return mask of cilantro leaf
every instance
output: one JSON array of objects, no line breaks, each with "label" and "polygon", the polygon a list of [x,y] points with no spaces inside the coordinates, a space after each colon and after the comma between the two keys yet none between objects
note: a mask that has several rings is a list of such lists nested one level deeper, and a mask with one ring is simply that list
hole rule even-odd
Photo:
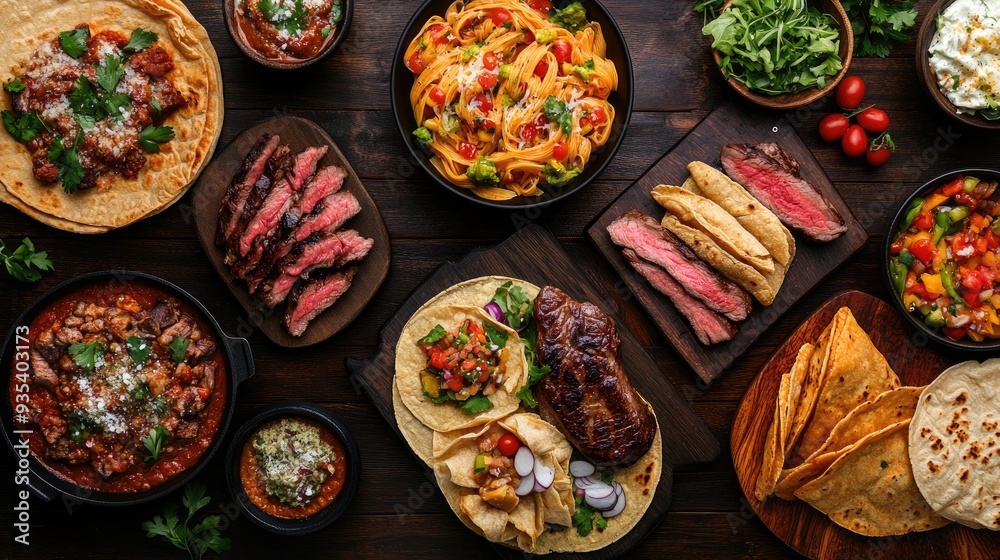
[{"label": "cilantro leaf", "polygon": [[844,0],[842,4],[851,22],[855,37],[854,56],[872,56],[885,57],[889,55],[895,43],[908,41],[907,32],[914,28],[917,15],[913,0]]},{"label": "cilantro leaf", "polygon": [[90,36],[90,32],[89,27],[84,27],[62,32],[58,35],[61,47],[68,55],[74,58],[80,58],[87,50],[87,41]]},{"label": "cilantro leaf", "polygon": [[484,320],[483,324],[485,333],[490,341],[490,344],[498,348],[502,348],[506,345],[508,338],[508,333],[502,329],[497,327]]},{"label": "cilantro leaf", "polygon": [[144,461],[148,462],[157,460],[169,438],[169,432],[164,426],[157,424],[150,429],[147,436],[141,438],[142,443],[150,454],[145,457]]},{"label": "cilantro leaf", "polygon": [[141,28],[136,28],[131,34],[129,42],[125,45],[124,50],[129,53],[135,53],[149,48],[152,44],[154,42],[158,40],[158,36],[156,33],[144,30]]},{"label": "cilantro leaf", "polygon": [[179,363],[183,362],[185,356],[189,345],[189,341],[186,337],[178,336],[168,346],[172,352],[171,358],[175,363]]},{"label": "cilantro leaf", "polygon": [[302,0],[295,0],[293,7],[290,11],[284,7],[280,7],[272,0],[260,0],[257,4],[258,8],[264,16],[276,29],[285,31],[290,35],[295,36],[299,35],[307,26],[306,18],[308,17],[308,13],[305,8]]},{"label": "cilantro leaf", "polygon": [[96,81],[104,90],[110,93],[114,91],[125,72],[125,69],[122,64],[122,58],[113,54],[109,54],[96,68]]},{"label": "cilantro leaf", "polygon": [[155,153],[160,152],[159,143],[167,142],[174,138],[174,131],[172,127],[168,126],[146,126],[139,135],[139,143],[147,153]]},{"label": "cilantro leaf", "polygon": [[445,336],[446,332],[442,325],[438,324],[424,337],[418,340],[418,343],[423,344],[433,344],[439,341]]},{"label": "cilantro leaf", "polygon": [[27,86],[16,77],[9,82],[3,85],[4,90],[14,93],[20,92],[24,90]]},{"label": "cilantro leaf", "polygon": [[70,345],[68,351],[73,358],[75,363],[84,370],[85,373],[90,373],[98,366],[103,365],[104,361],[103,355],[104,351],[104,345],[100,342],[81,343]]},{"label": "cilantro leaf", "polygon": [[100,120],[104,118],[108,115],[108,111],[97,95],[97,93],[86,76],[81,74],[75,81],[73,87],[67,96],[72,110],[75,114],[87,116],[91,117],[96,120]]},{"label": "cilantro leaf", "polygon": [[504,314],[512,328],[519,331],[526,322],[531,318],[533,310],[533,300],[526,295],[520,286],[514,286],[511,281],[507,281],[496,289],[492,301],[496,303]]},{"label": "cilantro leaf", "polygon": [[101,106],[110,116],[116,120],[121,121],[124,117],[124,109],[131,107],[131,99],[127,93],[123,93],[103,94],[99,99]]},{"label": "cilantro leaf", "polygon": [[[71,194],[77,190],[85,175],[85,170],[80,162],[75,143],[68,150],[63,144],[61,137],[56,137],[50,146],[48,153],[48,159],[56,165],[59,169],[59,179],[62,183],[63,188],[65,192]],[[78,137],[82,136],[82,128]]]},{"label": "cilantro leaf", "polygon": [[4,243],[0,240],[0,258],[4,263],[9,274],[20,281],[27,282],[35,282],[41,278],[41,272],[54,270],[53,265],[49,259],[46,252],[36,252],[35,247],[29,238],[25,237],[19,247],[12,252],[8,251]]},{"label": "cilantro leaf", "polygon": [[159,116],[162,112],[162,108],[160,102],[157,98],[151,98],[151,106],[153,111],[156,116]]},{"label": "cilantro leaf", "polygon": [[549,94],[543,105],[543,112],[550,121],[558,123],[565,134],[568,135],[572,132],[572,111],[569,111],[565,103],[553,96]]},{"label": "cilantro leaf", "polygon": [[152,350],[150,342],[133,335],[128,337],[126,341],[126,345],[130,355],[134,362],[138,364],[144,364],[150,357]]},{"label": "cilantro leaf", "polygon": [[492,409],[494,405],[487,396],[479,395],[471,397],[463,402],[459,400],[458,408],[471,415],[481,413]]},{"label": "cilantro leaf", "polygon": [[24,113],[18,118],[9,110],[3,110],[0,114],[4,127],[18,142],[25,143],[29,142],[38,136],[46,127],[44,123],[37,113],[31,112]]}]

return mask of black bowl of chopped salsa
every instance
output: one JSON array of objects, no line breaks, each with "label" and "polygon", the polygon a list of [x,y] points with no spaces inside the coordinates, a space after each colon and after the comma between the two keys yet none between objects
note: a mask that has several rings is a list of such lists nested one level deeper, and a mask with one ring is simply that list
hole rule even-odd
[{"label": "black bowl of chopped salsa", "polygon": [[297,69],[317,63],[331,54],[346,37],[353,15],[353,0],[223,0],[223,9],[228,30],[232,38],[244,53],[255,62],[274,69]]},{"label": "black bowl of chopped salsa", "polygon": [[[414,73],[408,68],[405,53],[431,16],[444,16],[452,0],[425,0],[416,11],[403,31],[396,49],[390,74],[390,90],[391,102],[398,129],[417,164],[441,186],[463,198],[488,207],[512,210],[543,207],[580,191],[596,179],[609,164],[621,145],[632,113],[634,82],[631,57],[622,31],[609,11],[597,0],[580,0],[588,21],[599,23],[607,47],[605,58],[614,64],[618,80],[617,90],[611,91],[607,99],[615,111],[608,138],[601,147],[594,149],[579,175],[559,186],[542,185],[542,195],[516,196],[508,200],[490,200],[476,195],[472,189],[455,185],[431,163],[432,152],[420,144],[414,133],[421,125],[415,121],[410,95],[415,78]],[[549,13],[570,6],[572,0],[527,0],[526,4],[552,7]],[[400,164],[400,173],[407,175],[411,172],[402,168],[410,167],[410,163]]]},{"label": "black bowl of chopped salsa", "polygon": [[144,273],[118,270],[89,273],[59,284],[34,301],[13,323],[0,354],[0,368],[8,374],[7,395],[0,407],[0,424],[23,472],[16,482],[29,488],[46,502],[60,494],[71,500],[101,505],[130,505],[158,498],[186,484],[207,464],[221,445],[235,405],[237,386],[255,373],[248,341],[227,336],[206,308],[187,292],[166,280]]},{"label": "black bowl of chopped salsa", "polygon": [[996,187],[1000,180],[1000,171],[980,168],[967,168],[947,172],[930,180],[916,190],[902,203],[887,231],[882,251],[882,274],[894,305],[913,327],[938,344],[961,351],[986,352],[1000,350],[1000,318],[996,315],[1000,306],[1000,193]]},{"label": "black bowl of chopped salsa", "polygon": [[317,405],[303,402],[289,402],[269,407],[243,424],[230,443],[226,458],[225,469],[230,492],[245,515],[258,526],[277,534],[298,535],[315,532],[333,523],[347,508],[356,492],[360,477],[360,454],[355,439],[344,422],[335,414]]}]

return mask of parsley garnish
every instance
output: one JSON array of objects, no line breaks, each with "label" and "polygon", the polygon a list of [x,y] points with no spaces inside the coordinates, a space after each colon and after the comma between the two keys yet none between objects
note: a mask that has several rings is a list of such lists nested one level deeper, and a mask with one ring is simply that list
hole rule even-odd
[{"label": "parsley garnish", "polygon": [[221,537],[219,529],[221,518],[216,515],[206,515],[192,527],[188,527],[195,514],[210,503],[210,498],[205,495],[205,486],[191,483],[185,487],[182,502],[188,513],[182,522],[178,514],[176,504],[169,504],[164,508],[162,517],[158,515],[142,524],[142,528],[146,531],[149,538],[161,537],[176,547],[186,551],[192,559],[200,559],[209,550],[218,553],[231,549],[231,539]]},{"label": "parsley garnish", "polygon": [[158,35],[153,32],[146,31],[140,28],[136,28],[132,33],[129,42],[125,45],[124,49],[126,52],[135,53],[149,48],[152,44],[154,42],[158,40]]},{"label": "parsley garnish", "polygon": [[70,56],[74,58],[78,58],[84,54],[87,50],[87,40],[90,36],[90,31],[88,27],[84,27],[59,33],[59,39],[62,49]]},{"label": "parsley garnish", "polygon": [[147,153],[156,153],[160,151],[159,144],[170,140],[174,138],[174,131],[172,127],[168,126],[146,126],[139,135],[139,143]]},{"label": "parsley garnish", "polygon": [[114,54],[109,54],[96,68],[96,78],[97,84],[101,86],[106,92],[114,92],[114,91],[125,72],[125,68],[122,65],[122,59]]},{"label": "parsley garnish", "polygon": [[442,339],[445,336],[446,332],[442,325],[438,324],[424,337],[418,340],[418,343],[430,345],[435,343]]},{"label": "parsley garnish", "polygon": [[543,112],[550,121],[558,123],[565,134],[568,135],[572,132],[572,112],[568,110],[566,104],[550,94],[543,105]]},{"label": "parsley garnish", "polygon": [[508,333],[502,329],[494,326],[488,322],[484,321],[483,324],[485,332],[490,342],[490,344],[498,348],[502,348],[505,346],[508,339]]},{"label": "parsley garnish", "polygon": [[851,22],[855,37],[854,48],[854,56],[874,56],[885,57],[889,55],[895,43],[909,40],[906,32],[914,27],[917,14],[913,1],[907,0],[844,0],[842,4]]},{"label": "parsley garnish", "polygon": [[41,131],[46,129],[45,123],[41,120],[37,113],[31,112],[23,113],[18,119],[10,110],[3,110],[0,114],[5,129],[18,141],[22,143],[27,143],[34,139]]},{"label": "parsley garnish", "polygon": [[159,424],[157,424],[150,429],[149,434],[141,439],[145,447],[150,454],[145,457],[144,461],[148,462],[157,460],[169,438],[169,433],[167,429]]},{"label": "parsley garnish", "polygon": [[481,413],[493,409],[493,404],[487,396],[479,395],[471,397],[463,402],[458,400],[458,408],[471,415]]},{"label": "parsley garnish", "polygon": [[533,310],[533,303],[532,299],[528,297],[520,286],[514,286],[510,280],[498,287],[491,301],[496,303],[504,314],[511,327],[516,330],[520,330],[525,323],[531,318]]},{"label": "parsley garnish", "polygon": [[162,109],[160,102],[157,98],[151,98],[151,106],[153,111],[156,116],[160,116]]},{"label": "parsley garnish", "polygon": [[259,0],[257,4],[258,8],[265,17],[276,29],[284,31],[293,36],[299,35],[306,27],[306,20],[308,13],[303,4],[302,0],[295,0],[294,7],[290,11],[283,7],[279,8],[273,0]]},{"label": "parsley garnish", "polygon": [[536,408],[538,404],[531,389],[546,375],[552,370],[549,366],[539,366],[531,364],[528,372],[529,376],[528,380],[518,391],[515,396],[528,408]]},{"label": "parsley garnish", "polygon": [[23,91],[26,86],[20,79],[16,77],[2,87],[7,91],[14,93]]},{"label": "parsley garnish", "polygon": [[168,346],[172,352],[171,359],[176,363],[181,363],[184,359],[186,353],[189,346],[189,340],[184,337],[176,337]]},{"label": "parsley garnish", "polygon": [[87,373],[91,372],[98,366],[103,364],[104,345],[100,342],[81,343],[70,345],[68,351],[73,358],[75,363]]},{"label": "parsley garnish", "polygon": [[[56,165],[59,169],[59,179],[62,183],[65,192],[70,194],[78,190],[80,184],[84,178],[85,172],[79,158],[76,148],[76,143],[68,149],[63,145],[62,137],[56,137],[50,146],[48,153],[48,159]],[[82,137],[82,128],[78,134],[78,139]]]},{"label": "parsley garnish", "polygon": [[151,354],[152,350],[150,343],[133,335],[127,338],[126,343],[129,353],[134,362],[138,364],[143,364],[147,361]]},{"label": "parsley garnish", "polygon": [[54,269],[52,263],[47,257],[47,252],[36,252],[33,244],[29,238],[25,237],[19,247],[12,252],[8,251],[4,243],[0,240],[0,258],[4,263],[9,274],[16,279],[26,282],[34,282],[40,279],[42,271],[50,271]]},{"label": "parsley garnish", "polygon": [[595,526],[600,530],[602,530],[607,527],[608,522],[600,513],[591,507],[580,497],[576,497],[576,508],[571,518],[572,526],[576,529],[579,536],[587,536]]}]

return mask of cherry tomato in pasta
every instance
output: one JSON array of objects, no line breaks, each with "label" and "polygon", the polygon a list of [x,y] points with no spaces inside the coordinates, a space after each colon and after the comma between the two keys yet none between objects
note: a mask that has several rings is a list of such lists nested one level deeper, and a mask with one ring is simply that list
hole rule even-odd
[{"label": "cherry tomato in pasta", "polygon": [[571,61],[572,55],[572,47],[568,41],[562,40],[557,40],[553,42],[553,52],[558,63],[563,64]]},{"label": "cherry tomato in pasta", "polygon": [[532,142],[537,136],[538,132],[538,127],[533,123],[529,123],[522,126],[520,134],[521,138],[528,142]]},{"label": "cherry tomato in pasta", "polygon": [[596,106],[591,109],[589,115],[590,121],[595,124],[599,124],[604,122],[606,120],[607,116],[606,110],[601,106]]},{"label": "cherry tomato in pasta", "polygon": [[470,160],[474,159],[476,155],[477,150],[476,145],[468,142],[460,142],[458,147],[459,153],[463,158]]},{"label": "cherry tomato in pasta", "polygon": [[450,31],[448,27],[442,24],[431,26],[430,30],[431,38],[434,44],[442,44],[450,42]]},{"label": "cherry tomato in pasta", "polygon": [[495,131],[496,127],[496,122],[491,119],[487,118],[482,120],[477,123],[477,127],[483,130],[489,131],[490,132]]},{"label": "cherry tomato in pasta", "polygon": [[540,78],[544,78],[548,71],[549,65],[547,61],[543,59],[538,62],[534,70],[535,75]]},{"label": "cherry tomato in pasta", "polygon": [[418,74],[422,72],[424,68],[424,64],[422,56],[422,52],[418,51],[411,56],[407,62],[407,66],[410,71],[415,74]]},{"label": "cherry tomato in pasta", "polygon": [[491,90],[496,84],[498,80],[497,75],[488,72],[484,72],[479,75],[477,80],[481,87],[485,90]]},{"label": "cherry tomato in pasta", "polygon": [[528,5],[533,9],[544,13],[547,15],[552,8],[551,0],[528,0]]},{"label": "cherry tomato in pasta", "polygon": [[535,42],[535,35],[530,29],[526,29],[523,31],[524,37],[524,42],[529,44]]},{"label": "cherry tomato in pasta", "polygon": [[472,105],[475,108],[484,113],[488,112],[493,108],[493,104],[489,97],[482,93],[477,95],[473,98]]},{"label": "cherry tomato in pasta", "polygon": [[498,27],[505,26],[512,21],[513,17],[510,11],[504,8],[497,8],[492,11],[491,18],[494,25]]},{"label": "cherry tomato in pasta", "polygon": [[435,86],[430,90],[429,95],[430,100],[437,105],[443,104],[445,100],[445,93],[443,89],[439,87]]},{"label": "cherry tomato in pasta", "polygon": [[557,160],[561,161],[565,160],[568,155],[569,149],[567,145],[563,142],[559,141],[553,145],[553,157]]},{"label": "cherry tomato in pasta", "polygon": [[496,70],[498,66],[498,59],[496,55],[491,52],[486,52],[483,57],[483,65],[486,69],[491,70]]},{"label": "cherry tomato in pasta", "polygon": [[548,125],[550,121],[544,113],[540,113],[536,119],[535,124],[540,127]]}]

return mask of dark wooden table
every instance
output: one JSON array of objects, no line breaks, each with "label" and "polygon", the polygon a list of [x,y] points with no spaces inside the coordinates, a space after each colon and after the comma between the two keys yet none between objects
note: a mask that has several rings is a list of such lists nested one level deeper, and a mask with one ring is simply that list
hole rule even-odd
[{"label": "dark wooden table", "polygon": [[[363,460],[362,486],[352,505],[335,525],[315,535],[285,538],[266,533],[242,518],[227,522],[224,534],[233,539],[232,557],[469,558],[493,555],[490,546],[464,528],[423,473],[423,468],[347,376],[343,360],[373,354],[381,326],[401,301],[438,265],[505,238],[526,222],[540,222],[551,229],[597,285],[605,287],[613,306],[722,444],[723,453],[716,462],[675,472],[673,507],[660,526],[633,552],[636,558],[787,558],[795,555],[754,518],[739,490],[729,453],[730,422],[743,391],[772,352],[804,318],[837,291],[853,287],[885,298],[877,258],[887,223],[900,201],[924,180],[961,166],[1000,167],[997,137],[955,125],[925,97],[916,78],[913,43],[900,46],[887,59],[855,59],[852,70],[869,84],[867,98],[889,112],[898,151],[883,169],[843,157],[838,146],[824,144],[815,131],[820,117],[834,109],[829,98],[808,109],[773,116],[790,119],[872,237],[866,248],[791,310],[734,366],[709,388],[698,382],[583,236],[585,225],[729,95],[700,32],[702,17],[691,12],[691,2],[605,0],[624,31],[635,64],[635,111],[622,148],[600,180],[568,200],[537,213],[489,211],[445,192],[408,161],[408,152],[393,122],[388,93],[389,65],[401,30],[419,2],[358,0],[348,38],[328,60],[304,71],[287,73],[266,70],[243,56],[226,32],[220,0],[190,0],[186,3],[209,32],[222,63],[227,109],[221,145],[258,120],[277,114],[300,114],[322,125],[345,153],[380,208],[391,234],[393,259],[389,278],[364,313],[344,332],[315,348],[283,351],[250,328],[244,313],[211,267],[195,237],[190,194],[168,211],[128,228],[97,237],[66,234],[41,225],[4,205],[0,210],[0,236],[6,241],[28,236],[51,255],[57,269],[35,285],[24,285],[0,273],[0,329],[6,330],[25,306],[53,284],[89,271],[118,267],[146,271],[177,283],[202,300],[230,334],[250,335],[258,374],[240,388],[236,424],[270,403],[298,398],[320,403],[344,417],[360,441]],[[11,558],[179,558],[184,554],[164,543],[147,539],[139,526],[180,495],[136,507],[112,509],[30,501],[30,547],[13,543],[15,492],[12,455],[2,451],[0,461],[0,547],[0,556]],[[197,478],[208,485],[214,508],[232,504],[222,477],[221,455]],[[919,2],[923,13],[931,2]]]}]

